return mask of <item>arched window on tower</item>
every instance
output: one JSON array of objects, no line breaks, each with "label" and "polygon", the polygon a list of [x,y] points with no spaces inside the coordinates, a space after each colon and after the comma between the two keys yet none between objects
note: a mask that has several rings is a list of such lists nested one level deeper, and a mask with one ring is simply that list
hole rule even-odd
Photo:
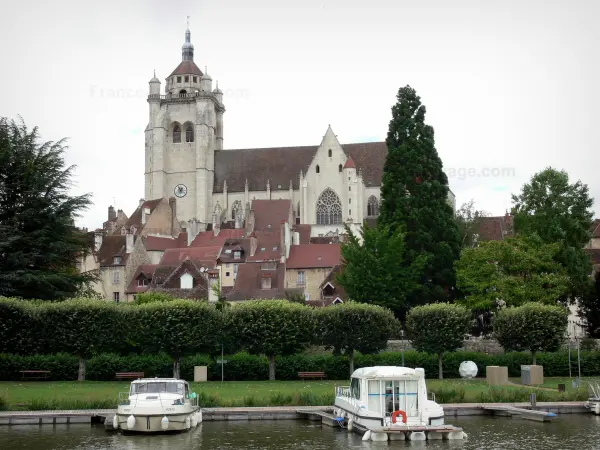
[{"label": "arched window on tower", "polygon": [[342,211],[340,199],[336,193],[331,188],[326,188],[319,197],[316,208],[317,224],[323,225],[342,224]]},{"label": "arched window on tower", "polygon": [[179,124],[175,124],[173,128],[173,143],[181,143],[181,128]]},{"label": "arched window on tower", "polygon": [[341,173],[343,169],[343,166],[340,164],[339,163],[338,170],[340,173]]},{"label": "arched window on tower", "polygon": [[191,124],[188,124],[186,127],[186,133],[185,138],[186,136],[186,142],[194,142],[194,132],[193,128]]},{"label": "arched window on tower", "polygon": [[332,157],[332,151],[330,148],[328,151],[328,156],[331,157]]},{"label": "arched window on tower", "polygon": [[320,168],[318,164],[316,167],[316,173],[320,173]]},{"label": "arched window on tower", "polygon": [[374,196],[373,195],[369,197],[367,207],[367,216],[371,217],[375,217],[379,215],[379,211],[380,207],[378,199]]},{"label": "arched window on tower", "polygon": [[237,214],[241,214],[242,205],[240,200],[237,200],[233,203],[232,208],[232,217],[231,215],[232,220],[235,220],[237,215]]}]

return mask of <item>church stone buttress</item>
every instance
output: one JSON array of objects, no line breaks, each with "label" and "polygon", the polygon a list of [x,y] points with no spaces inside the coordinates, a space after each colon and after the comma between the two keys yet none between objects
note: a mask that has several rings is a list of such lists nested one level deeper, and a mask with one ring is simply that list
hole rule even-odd
[{"label": "church stone buttress", "polygon": [[222,92],[217,88],[212,90],[212,79],[207,73],[203,73],[194,62],[194,52],[189,29],[185,33],[185,42],[182,47],[182,61],[166,79],[165,92],[161,94],[161,82],[154,76],[149,83],[149,122],[145,132],[145,199],[151,199],[175,197],[177,202],[177,215],[179,221],[188,221],[194,218],[203,223],[208,224],[212,221],[214,172],[214,151],[223,149],[223,115],[225,111]]}]

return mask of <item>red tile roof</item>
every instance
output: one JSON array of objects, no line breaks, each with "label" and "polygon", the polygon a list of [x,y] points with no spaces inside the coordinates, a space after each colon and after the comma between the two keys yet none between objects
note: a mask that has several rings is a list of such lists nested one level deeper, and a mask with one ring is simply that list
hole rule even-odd
[{"label": "red tile roof", "polygon": [[255,221],[254,226],[254,231],[279,230],[283,221],[290,221],[291,207],[291,200],[285,200],[280,199],[276,200],[252,200],[251,208],[254,212],[254,217]]},{"label": "red tile roof", "polygon": [[[125,224],[125,228],[131,229],[131,226],[136,226],[138,233],[143,229],[144,225],[142,222],[142,213],[144,208],[150,209],[151,214],[163,199],[146,200],[142,205],[137,208]],[[116,232],[120,232],[118,229]]]},{"label": "red tile roof", "polygon": [[290,255],[286,263],[287,269],[312,268],[331,268],[341,263],[341,244],[303,244],[291,246]]},{"label": "red tile roof", "polygon": [[511,216],[497,216],[495,217],[483,217],[479,219],[480,223],[477,231],[479,235],[478,241],[482,241],[501,240],[512,235],[513,231],[513,222]]},{"label": "red tile roof", "polygon": [[145,237],[145,244],[146,250],[151,251],[164,251],[171,248],[181,248],[187,246],[187,233],[180,233],[178,238],[161,237],[153,236],[149,236]]},{"label": "red tile roof", "polygon": [[[239,265],[235,285],[232,291],[225,294],[228,300],[237,301],[255,299],[284,299],[286,290],[284,286],[285,282],[285,266],[279,263],[276,270],[261,270],[261,263],[246,263]],[[271,289],[261,289],[261,281],[264,275],[268,275],[271,280]]]},{"label": "red tile roof", "polygon": [[257,239],[257,247],[254,255],[248,255],[247,261],[251,262],[266,261],[279,261],[282,255],[281,240],[281,231],[257,231],[253,233]]},{"label": "red tile roof", "polygon": [[[126,290],[126,293],[131,294],[145,292],[148,288],[153,277],[157,265],[140,265],[136,270],[133,276],[129,285]],[[138,286],[138,279],[142,274],[149,281],[147,286]]]},{"label": "red tile roof", "polygon": [[[246,179],[250,191],[265,191],[268,179],[273,191],[280,184],[283,190],[287,190],[291,179],[294,189],[298,189],[299,177],[300,172],[306,173],[319,146],[303,146],[301,147],[287,147],[225,150],[215,151],[215,162],[214,193],[221,193],[223,188],[223,182],[227,180],[228,192],[244,192]],[[387,147],[385,142],[372,142],[370,143],[359,143],[342,145],[344,152],[351,158],[358,169],[362,171],[365,186],[380,186],[384,166],[387,155]]]},{"label": "red tile roof", "polygon": [[356,166],[352,158],[353,157],[349,157],[345,164],[344,163],[343,169],[356,169]]},{"label": "red tile roof", "polygon": [[178,75],[195,75],[202,76],[203,74],[202,72],[194,62],[190,60],[183,60],[169,76]]},{"label": "red tile roof", "polygon": [[100,266],[112,266],[114,262],[114,256],[120,256],[121,260],[119,265],[125,265],[128,255],[125,251],[126,249],[126,235],[105,235],[102,240],[102,244],[98,252],[96,253]]},{"label": "red tile roof", "polygon": [[299,233],[299,244],[308,244],[310,243],[311,235],[311,230],[312,226],[309,224],[297,224],[299,225],[294,225],[293,230],[294,231]]},{"label": "red tile roof", "polygon": [[190,245],[190,247],[220,246],[224,244],[227,239],[239,239],[245,237],[245,228],[240,228],[238,229],[221,229],[218,235],[216,237],[213,231],[207,231],[199,233],[194,239]]},{"label": "red tile roof", "polygon": [[189,259],[207,266],[211,268],[215,266],[221,250],[221,246],[213,246],[211,247],[192,247],[171,249],[167,249],[163,255],[160,262],[161,266],[165,265],[169,266],[178,265],[185,260]]}]

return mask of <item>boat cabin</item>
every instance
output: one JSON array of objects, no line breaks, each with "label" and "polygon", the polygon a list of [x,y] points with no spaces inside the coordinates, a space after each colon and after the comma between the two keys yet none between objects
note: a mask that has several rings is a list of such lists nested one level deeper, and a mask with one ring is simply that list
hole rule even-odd
[{"label": "boat cabin", "polygon": [[130,389],[130,395],[145,394],[174,394],[181,395],[188,399],[190,391],[188,383],[182,380],[171,378],[152,378],[150,379],[143,379],[132,381]]}]

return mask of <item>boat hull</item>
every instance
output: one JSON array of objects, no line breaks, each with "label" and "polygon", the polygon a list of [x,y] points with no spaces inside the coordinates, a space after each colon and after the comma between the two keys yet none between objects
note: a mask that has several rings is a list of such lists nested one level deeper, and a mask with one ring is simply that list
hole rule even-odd
[{"label": "boat hull", "polygon": [[[198,425],[202,422],[202,412],[197,408],[185,411],[167,414],[161,413],[156,414],[149,411],[137,411],[133,408],[131,412],[122,411],[118,411],[115,417],[118,428],[124,432],[141,433],[183,432],[189,430]],[[165,429],[163,426],[163,421],[166,416],[168,425]],[[133,427],[130,419],[133,415]]]}]

